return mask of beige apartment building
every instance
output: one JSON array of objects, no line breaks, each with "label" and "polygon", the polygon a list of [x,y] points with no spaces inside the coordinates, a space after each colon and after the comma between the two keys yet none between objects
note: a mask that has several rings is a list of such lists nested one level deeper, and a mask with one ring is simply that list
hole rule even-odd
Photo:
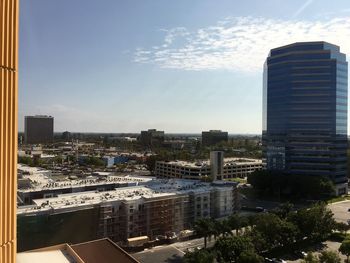
[{"label": "beige apartment building", "polygon": [[[65,194],[50,198],[45,198],[33,200],[33,205],[18,207],[18,223],[19,251],[29,250],[38,247],[63,243],[78,243],[99,238],[107,237],[116,242],[123,244],[130,238],[142,236],[147,236],[151,241],[160,236],[177,236],[182,230],[191,229],[197,219],[205,217],[218,218],[228,216],[239,209],[239,200],[237,190],[237,184],[233,182],[217,181],[206,183],[197,180],[157,179],[152,181],[148,185],[117,188],[113,190],[100,192],[94,191]],[[71,229],[74,229],[74,235],[72,235]]]}]

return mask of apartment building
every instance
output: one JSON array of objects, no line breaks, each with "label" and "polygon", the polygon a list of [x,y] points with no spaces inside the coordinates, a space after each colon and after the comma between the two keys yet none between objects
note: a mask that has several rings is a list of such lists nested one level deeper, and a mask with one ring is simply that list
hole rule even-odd
[{"label": "apartment building", "polygon": [[197,180],[159,179],[151,181],[146,185],[120,188],[102,192],[94,191],[59,195],[56,197],[33,200],[33,205],[18,207],[18,221],[19,251],[27,250],[43,246],[59,244],[63,242],[76,243],[99,238],[107,237],[117,242],[126,242],[129,237],[148,236],[152,241],[160,236],[175,236],[185,229],[190,229],[196,220],[203,217],[217,218],[227,216],[239,209],[239,201],[235,182],[216,181],[207,184]]}]

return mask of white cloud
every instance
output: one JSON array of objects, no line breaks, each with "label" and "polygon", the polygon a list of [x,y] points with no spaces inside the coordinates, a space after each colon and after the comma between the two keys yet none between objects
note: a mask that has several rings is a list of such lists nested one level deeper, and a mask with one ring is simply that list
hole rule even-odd
[{"label": "white cloud", "polygon": [[350,54],[350,17],[334,18],[327,20],[310,21],[302,20],[301,21],[246,17],[237,17],[235,18],[227,18],[214,25],[191,32],[185,28],[176,28],[168,30],[164,30],[166,33],[163,42],[156,46],[149,48],[140,48],[135,51],[135,56],[134,61],[140,63],[154,64],[162,68],[168,68],[188,70],[229,70],[249,72],[261,71],[263,63],[270,49],[295,42],[304,41],[326,41],[340,46],[342,52]]}]

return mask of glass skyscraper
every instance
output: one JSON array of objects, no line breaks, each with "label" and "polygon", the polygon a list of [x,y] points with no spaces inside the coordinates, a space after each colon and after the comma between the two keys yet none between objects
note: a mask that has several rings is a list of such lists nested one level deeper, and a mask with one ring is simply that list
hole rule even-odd
[{"label": "glass skyscraper", "polygon": [[347,82],[348,68],[345,54],[341,53],[338,46],[325,42],[300,42],[272,49],[264,65],[263,110],[263,160],[267,170],[279,171],[284,174],[289,175],[327,176],[335,183],[337,194],[344,194],[347,190],[347,97],[348,91]]}]

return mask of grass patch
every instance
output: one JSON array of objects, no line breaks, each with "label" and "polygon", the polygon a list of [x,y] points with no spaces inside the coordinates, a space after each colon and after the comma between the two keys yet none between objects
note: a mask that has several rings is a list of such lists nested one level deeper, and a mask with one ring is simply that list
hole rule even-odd
[{"label": "grass patch", "polygon": [[228,178],[224,180],[231,181],[241,183],[247,183],[247,179],[243,178],[235,177],[237,178]]}]

